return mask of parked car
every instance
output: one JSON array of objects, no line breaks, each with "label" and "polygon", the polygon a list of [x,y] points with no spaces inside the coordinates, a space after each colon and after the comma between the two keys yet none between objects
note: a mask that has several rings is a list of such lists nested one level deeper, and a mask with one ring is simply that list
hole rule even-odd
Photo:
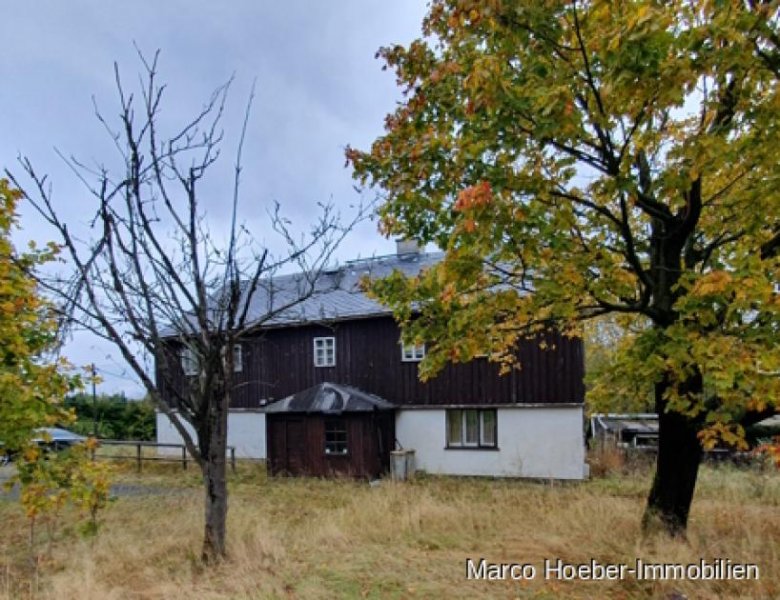
[{"label": "parked car", "polygon": [[36,435],[32,440],[40,446],[52,450],[63,450],[82,442],[86,441],[87,438],[62,428],[47,428],[36,429]]},{"label": "parked car", "polygon": [[[76,444],[86,441],[87,438],[65,429],[45,427],[36,429],[35,434],[31,441],[47,451],[58,451],[66,449]],[[10,462],[14,459],[14,452],[2,452],[0,455],[0,466],[4,465]],[[0,450],[4,444],[0,441]]]}]

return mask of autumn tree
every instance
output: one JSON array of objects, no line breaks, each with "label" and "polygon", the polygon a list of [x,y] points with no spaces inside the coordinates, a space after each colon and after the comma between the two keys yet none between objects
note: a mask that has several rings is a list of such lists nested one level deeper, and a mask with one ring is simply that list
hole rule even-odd
[{"label": "autumn tree", "polygon": [[48,456],[35,440],[47,437],[42,428],[71,423],[73,415],[64,402],[65,395],[80,387],[80,378],[74,375],[66,361],[56,356],[58,344],[58,328],[53,307],[41,295],[34,275],[57,254],[53,244],[39,249],[33,243],[26,252],[18,252],[11,240],[12,230],[18,225],[16,207],[23,194],[5,179],[0,179],[0,459],[12,457],[16,465],[16,471],[10,482],[20,484],[20,501],[30,525],[30,549],[34,551],[36,524],[43,521],[48,524],[50,540],[60,509],[68,502],[82,509],[90,518],[85,531],[96,532],[98,511],[106,505],[109,491],[108,465],[93,463],[89,455],[89,446],[94,440],[66,452]]},{"label": "autumn tree", "polygon": [[623,360],[634,344],[637,333],[643,331],[643,324],[632,325],[630,319],[620,318],[624,315],[613,315],[587,320],[582,323],[581,333],[583,338],[585,355],[585,376],[587,407],[589,413],[645,413],[653,411],[654,399],[654,387],[650,381],[638,379],[632,375],[633,369],[631,363]]},{"label": "autumn tree", "polygon": [[[66,159],[94,200],[86,232],[78,227],[84,223],[66,214],[65,205],[53,197],[45,177],[38,174],[29,159],[22,162],[28,183],[25,196],[57,233],[64,258],[73,270],[41,279],[41,284],[56,299],[63,322],[89,331],[114,344],[157,408],[167,416],[202,471],[205,505],[203,560],[208,563],[220,562],[226,555],[227,484],[226,479],[227,416],[234,388],[234,348],[267,320],[316,293],[319,274],[352,224],[342,225],[333,205],[325,205],[307,235],[294,234],[276,206],[260,229],[248,230],[239,220],[241,156],[252,97],[247,104],[232,180],[223,185],[214,211],[227,216],[228,228],[224,235],[209,232],[203,181],[219,158],[223,135],[221,125],[229,84],[219,87],[195,117],[184,121],[172,135],[164,136],[159,123],[166,87],[158,83],[157,55],[149,62],[142,56],[141,86],[133,94],[126,90],[115,66],[119,108],[117,124],[97,113],[118,152],[120,168],[113,172],[108,166],[89,167],[75,159]],[[275,294],[274,275],[281,268],[300,272],[296,287]],[[277,256],[256,240],[280,235],[283,252]]]},{"label": "autumn tree", "polygon": [[358,180],[384,190],[383,231],[437,244],[447,252],[442,263],[410,281],[396,276],[373,287],[379,298],[393,306],[411,336],[435,341],[422,372],[429,376],[449,360],[467,360],[481,351],[512,364],[517,341],[550,327],[579,336],[585,321],[612,313],[628,320],[636,330],[616,367],[625,379],[651,386],[660,420],[660,448],[643,524],[679,535],[685,531],[703,449],[717,442],[740,444],[744,426],[776,411],[780,394],[780,299],[776,287],[780,279],[780,188],[778,178],[780,40],[778,2],[633,2],[434,0],[423,25],[424,37],[408,45],[383,48],[379,53],[396,73],[405,95],[369,151],[346,150]]},{"label": "autumn tree", "polygon": [[37,428],[51,426],[69,419],[69,412],[63,406],[64,395],[78,383],[69,377],[62,364],[55,360],[43,360],[44,356],[56,343],[56,322],[47,303],[40,298],[35,280],[30,273],[52,258],[54,247],[38,249],[33,246],[28,252],[18,252],[11,241],[11,233],[17,222],[16,207],[22,192],[10,186],[8,180],[0,179],[0,454],[21,452],[34,436]]}]

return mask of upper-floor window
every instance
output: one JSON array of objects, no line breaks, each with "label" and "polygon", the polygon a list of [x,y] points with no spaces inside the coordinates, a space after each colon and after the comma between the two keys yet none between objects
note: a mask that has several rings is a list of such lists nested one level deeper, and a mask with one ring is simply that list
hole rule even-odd
[{"label": "upper-floor window", "polygon": [[[181,366],[183,371],[186,376],[194,376],[198,374],[199,370],[199,363],[197,354],[190,347],[186,346],[181,349]],[[243,359],[242,346],[238,344],[233,345],[233,372],[241,372],[243,369]]]},{"label": "upper-floor window", "polygon": [[407,362],[420,362],[425,356],[426,352],[426,348],[424,344],[406,344],[402,343],[401,350],[402,361]]},{"label": "upper-floor window", "polygon": [[497,419],[495,409],[456,409],[447,411],[447,448],[495,448],[497,444]]},{"label": "upper-floor window", "polygon": [[243,355],[242,348],[241,344],[235,344],[233,347],[233,372],[241,372],[243,369]]},{"label": "upper-floor window", "polygon": [[198,362],[198,358],[195,352],[189,346],[184,346],[181,351],[180,360],[181,358],[181,366],[185,376],[192,376],[197,375],[199,370]]},{"label": "upper-floor window", "polygon": [[336,365],[336,344],[335,337],[316,337],[313,342],[314,354],[314,363],[315,367],[331,367]]}]

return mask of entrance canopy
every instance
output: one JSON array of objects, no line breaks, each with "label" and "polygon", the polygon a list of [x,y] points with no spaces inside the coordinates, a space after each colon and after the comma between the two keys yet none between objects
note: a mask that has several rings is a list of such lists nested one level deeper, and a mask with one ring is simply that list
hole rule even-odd
[{"label": "entrance canopy", "polygon": [[334,414],[393,410],[396,406],[388,401],[350,386],[325,382],[309,388],[268,405],[264,411],[268,414],[297,413],[311,413]]}]

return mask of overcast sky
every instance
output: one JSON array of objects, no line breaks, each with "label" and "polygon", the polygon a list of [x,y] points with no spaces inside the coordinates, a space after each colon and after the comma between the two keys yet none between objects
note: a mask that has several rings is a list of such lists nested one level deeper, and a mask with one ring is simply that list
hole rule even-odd
[{"label": "overcast sky", "polygon": [[[107,119],[119,114],[112,64],[116,61],[128,86],[136,80],[141,67],[133,43],[149,56],[161,49],[159,72],[168,86],[162,112],[167,124],[197,113],[214,89],[235,74],[225,121],[226,144],[221,167],[229,178],[244,107],[253,81],[257,79],[257,91],[244,152],[242,215],[250,230],[262,230],[263,215],[272,202],[279,201],[285,214],[300,228],[310,221],[318,202],[331,201],[347,210],[359,200],[349,170],[344,168],[344,146],[366,148],[381,131],[384,118],[400,97],[393,77],[374,56],[379,46],[407,42],[419,36],[425,0],[343,0],[328,2],[289,0],[285,2],[178,0],[120,2],[105,0],[29,0],[21,2],[2,2],[3,40],[0,55],[0,167],[17,170],[17,155],[29,156],[39,171],[49,173],[58,206],[74,218],[87,215],[93,205],[82,187],[55,153],[54,148],[87,162],[112,163],[113,144],[94,116],[92,96]],[[116,350],[82,334],[68,345],[66,354],[79,366],[94,361],[105,378],[100,391],[140,396],[142,390],[126,373]],[[391,252],[395,246],[377,233],[375,223],[366,223],[351,234],[337,254],[340,260]],[[18,239],[52,240],[53,235],[24,207],[21,212],[24,231]],[[207,214],[218,225],[225,199],[214,186]]]}]

